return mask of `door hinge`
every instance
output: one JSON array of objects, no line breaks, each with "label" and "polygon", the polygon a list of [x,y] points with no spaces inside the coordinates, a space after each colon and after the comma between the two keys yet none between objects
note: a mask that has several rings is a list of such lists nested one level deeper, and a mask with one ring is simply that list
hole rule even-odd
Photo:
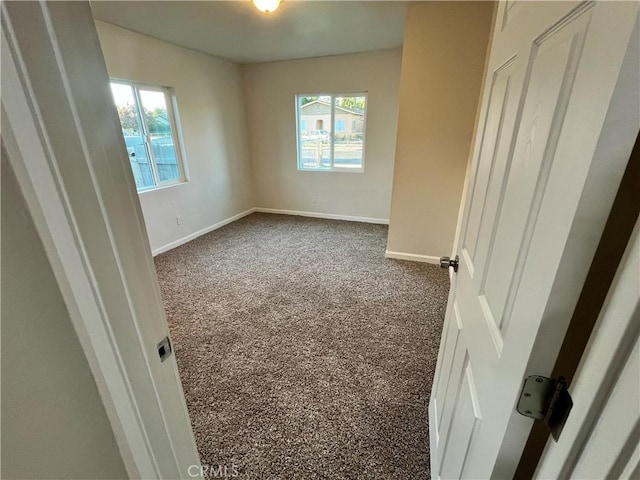
[{"label": "door hinge", "polygon": [[534,375],[526,378],[517,406],[517,410],[521,415],[540,420],[548,427],[555,441],[557,442],[571,410],[573,405],[573,401],[568,391],[568,383],[566,378],[551,379],[546,377]]}]

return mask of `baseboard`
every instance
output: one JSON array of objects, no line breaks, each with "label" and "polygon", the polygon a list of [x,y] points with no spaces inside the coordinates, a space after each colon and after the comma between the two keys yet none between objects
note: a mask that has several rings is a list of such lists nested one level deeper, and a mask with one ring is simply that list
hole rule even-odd
[{"label": "baseboard", "polygon": [[388,258],[402,260],[413,261],[433,264],[440,265],[440,257],[399,252],[396,252],[387,250],[385,253],[385,257]]},{"label": "baseboard", "polygon": [[[156,249],[152,251],[152,256],[156,256],[186,243],[198,237],[222,227],[252,213],[256,212],[300,216],[340,220],[379,224],[389,224],[388,219],[383,219],[367,217],[351,216],[333,214],[275,209],[256,207],[258,208],[252,208],[233,216],[204,229],[200,230]],[[418,260],[413,258],[408,260],[423,261],[428,260]],[[406,260],[409,258],[401,258]]]},{"label": "baseboard", "polygon": [[256,212],[255,207],[247,210],[221,221],[211,226],[193,233],[156,249],[151,252],[154,257],[160,254],[184,244],[198,237],[224,226],[250,214]]},{"label": "baseboard", "polygon": [[333,214],[326,213],[310,212],[289,210],[266,208],[258,207],[253,210],[257,212],[288,215],[309,217],[318,218],[359,222],[378,224],[388,224],[390,220],[386,219],[367,217],[353,216]]}]

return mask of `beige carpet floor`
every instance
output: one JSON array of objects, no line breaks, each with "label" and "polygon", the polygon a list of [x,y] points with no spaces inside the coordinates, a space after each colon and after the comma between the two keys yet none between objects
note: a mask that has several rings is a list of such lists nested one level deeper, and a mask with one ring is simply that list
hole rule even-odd
[{"label": "beige carpet floor", "polygon": [[202,463],[213,466],[215,473],[220,473],[219,467],[227,467],[228,477],[237,470],[240,479],[429,479],[428,432],[428,400],[436,362],[448,290],[448,273],[433,265],[384,259],[387,226],[256,213],[157,257],[156,265],[181,377]]}]

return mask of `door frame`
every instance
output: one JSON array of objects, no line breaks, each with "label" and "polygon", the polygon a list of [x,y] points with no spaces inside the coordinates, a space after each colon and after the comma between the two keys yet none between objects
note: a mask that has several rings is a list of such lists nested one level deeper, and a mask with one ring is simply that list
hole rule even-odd
[{"label": "door frame", "polygon": [[[164,320],[164,312],[141,209],[122,140],[118,140],[119,123],[108,97],[109,80],[88,2],[2,2],[2,21],[2,147],[6,152],[54,273],[75,330],[94,377],[129,477],[148,478],[201,477],[201,470],[174,355],[160,366],[155,344],[150,344],[146,322]],[[156,294],[140,301],[135,293],[137,281],[146,284]],[[75,82],[94,80],[95,92],[79,91]],[[54,135],[75,136],[78,141],[62,143],[53,137]],[[128,261],[133,253],[140,257],[137,266]],[[78,39],[83,39],[83,47],[75,48]],[[94,243],[100,243],[104,249],[97,251]],[[186,470],[188,465],[196,465],[197,469]],[[156,375],[160,367],[165,375]]]},{"label": "door frame", "polygon": [[[551,375],[553,379],[562,376],[568,379],[570,388],[602,310],[628,246],[632,240],[632,236],[640,214],[640,198],[637,194],[637,183],[640,178],[640,133],[637,138],[610,213],[573,314]],[[524,480],[532,478],[550,440],[550,432],[542,422],[535,422],[532,428],[513,479]],[[612,388],[614,378],[610,378],[607,387]],[[568,455],[575,456],[578,452],[578,447]],[[579,438],[584,442],[587,438]]]}]

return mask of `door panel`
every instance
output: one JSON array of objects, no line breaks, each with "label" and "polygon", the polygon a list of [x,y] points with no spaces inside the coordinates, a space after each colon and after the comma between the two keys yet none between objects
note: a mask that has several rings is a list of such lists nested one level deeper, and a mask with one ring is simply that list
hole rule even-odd
[{"label": "door panel", "polygon": [[494,223],[495,239],[489,252],[485,276],[480,284],[480,295],[485,297],[491,321],[502,331],[506,328],[529,245],[546,185],[555,148],[582,48],[584,31],[591,15],[587,12],[574,21],[568,22],[551,34],[545,34],[543,39],[535,41],[530,78],[524,82],[528,86],[522,91],[526,99],[513,156],[505,197],[498,221]]},{"label": "door panel", "polygon": [[[447,372],[449,375],[441,375],[435,383],[437,392],[443,392],[439,397],[443,405],[446,403],[446,395],[453,368],[453,355],[457,349],[457,345],[459,338],[459,333],[462,327],[459,320],[459,317],[456,313],[455,317],[456,321],[449,322],[444,333],[445,338],[441,363],[443,367],[441,371]],[[436,417],[437,421],[437,426],[441,425],[442,421],[443,408],[438,408]],[[458,310],[454,303],[455,312]],[[440,429],[436,428],[436,434]]]},{"label": "door panel", "polygon": [[480,409],[473,374],[468,355],[465,355],[461,374],[456,386],[455,405],[454,409],[455,415],[452,421],[449,434],[451,441],[447,443],[452,448],[445,448],[441,463],[444,467],[443,474],[444,478],[461,478],[462,471],[468,449],[478,429],[481,419]]},{"label": "door panel", "polygon": [[501,16],[503,20],[502,23],[501,29],[504,30],[509,22],[517,15],[520,9],[522,2],[515,0],[506,0],[505,4],[504,12]]},{"label": "door panel", "polygon": [[[542,338],[561,340],[609,209],[586,209],[589,204],[610,205],[625,164],[618,157],[611,163],[597,152],[607,119],[617,115],[640,127],[637,116],[610,108],[616,89],[633,89],[619,80],[632,32],[638,20],[639,4],[576,2],[502,2],[498,8],[498,26],[493,35],[479,128],[470,175],[470,188],[465,204],[461,235],[460,266],[454,278],[430,404],[432,478],[506,478],[513,474],[532,421],[515,413],[515,405],[524,376],[534,373],[545,375],[548,371],[527,372],[531,365],[546,365],[550,371],[557,352],[552,341],[536,349]],[[630,152],[636,135],[622,139]]]},{"label": "door panel", "polygon": [[455,321],[450,323],[455,326],[455,341],[451,348],[445,349],[445,354],[452,356],[450,369],[447,374],[443,379],[446,384],[442,390],[441,421],[435,426],[438,433],[439,440],[444,446],[439,452],[439,461],[441,462],[446,450],[446,445],[448,441],[450,427],[455,411],[459,389],[460,381],[464,371],[464,366],[468,361],[466,348],[460,343],[461,337],[462,326],[457,307],[454,302],[453,308]]},{"label": "door panel", "polygon": [[489,198],[488,191],[493,183],[501,180],[493,177],[504,172],[504,167],[502,163],[506,157],[504,149],[506,143],[508,147],[509,138],[502,135],[502,131],[508,107],[513,103],[509,97],[509,90],[515,58],[511,58],[504,65],[499,68],[493,76],[485,130],[481,143],[480,160],[481,164],[488,164],[487,168],[480,169],[474,181],[469,212],[465,229],[466,233],[462,244],[464,259],[467,263],[471,275],[473,276],[475,254],[478,242],[480,226],[487,217],[491,217],[495,207]]}]

